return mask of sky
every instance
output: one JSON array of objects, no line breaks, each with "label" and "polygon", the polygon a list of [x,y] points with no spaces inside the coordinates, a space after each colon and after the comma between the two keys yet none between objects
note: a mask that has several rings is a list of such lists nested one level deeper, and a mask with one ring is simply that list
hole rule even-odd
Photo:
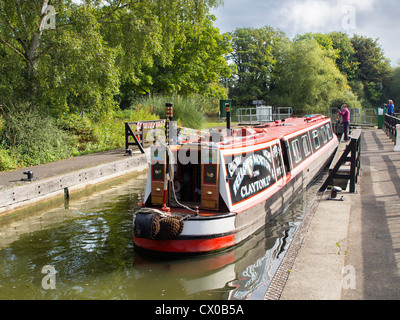
[{"label": "sky", "polygon": [[265,26],[269,26],[282,31],[291,39],[298,34],[303,34],[309,32],[329,33],[335,31],[347,33],[350,37],[354,34],[361,35],[377,39],[383,50],[386,57],[390,60],[393,67],[400,65],[400,0],[394,0],[224,0],[224,4],[218,8],[211,11],[217,18],[213,25],[219,28],[221,33],[230,32],[238,28],[246,27],[259,28]]}]

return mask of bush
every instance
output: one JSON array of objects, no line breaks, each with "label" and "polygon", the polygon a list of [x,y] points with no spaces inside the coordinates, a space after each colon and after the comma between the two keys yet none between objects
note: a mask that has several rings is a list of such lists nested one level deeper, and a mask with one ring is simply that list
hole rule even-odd
[{"label": "bush", "polygon": [[99,140],[99,135],[95,127],[92,123],[90,119],[76,114],[70,114],[68,115],[62,115],[60,119],[58,119],[57,123],[60,128],[68,132],[72,140],[75,149],[73,153],[74,155],[78,155],[86,149],[88,144],[96,144]]},{"label": "bush", "polygon": [[158,114],[153,113],[153,106],[144,105],[140,103],[135,106],[133,110],[131,110],[129,116],[129,120],[130,122],[143,121],[157,120],[161,118],[157,115]]},{"label": "bush", "polygon": [[165,119],[165,107],[168,102],[173,103],[173,118],[177,121],[179,125],[195,129],[201,129],[205,121],[205,116],[201,106],[204,104],[200,96],[185,97],[175,94],[170,96],[150,96],[143,98],[136,103],[134,107],[140,106],[140,108],[147,108],[157,114],[157,119]]},{"label": "bush", "polygon": [[41,114],[29,104],[25,103],[24,104],[12,105],[6,106],[3,115],[4,122],[2,131],[0,132],[1,142],[1,148],[9,151],[2,154],[3,159],[7,159],[7,155],[9,156],[13,155],[19,166],[28,166],[51,162],[57,160],[69,157],[72,154],[71,141],[66,132],[58,128],[53,118]]},{"label": "bush", "polygon": [[331,101],[330,107],[335,108],[340,106],[344,104],[347,104],[349,108],[356,109],[361,109],[362,105],[360,101],[357,96],[353,93],[349,91],[343,93],[336,98]]},{"label": "bush", "polygon": [[121,148],[125,145],[125,136],[124,125],[123,121],[116,121],[111,117],[108,118],[105,118],[100,122],[96,124],[97,139],[96,143],[88,143],[86,146],[85,153],[98,152],[114,149]]},{"label": "bush", "polygon": [[0,171],[6,171],[15,169],[18,167],[15,157],[11,156],[8,150],[2,149],[0,147]]}]

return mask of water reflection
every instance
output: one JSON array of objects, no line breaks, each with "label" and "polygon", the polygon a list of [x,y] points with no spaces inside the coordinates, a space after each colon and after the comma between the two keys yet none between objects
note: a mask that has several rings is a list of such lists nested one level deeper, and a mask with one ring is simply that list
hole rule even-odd
[{"label": "water reflection", "polygon": [[[146,178],[142,176],[125,183],[69,203],[68,210],[63,207],[36,213],[27,219],[3,222],[0,228],[0,299],[199,299],[262,299],[271,279],[277,268],[300,223],[304,213],[315,193],[313,189],[301,194],[295,202],[277,219],[266,228],[239,246],[231,250],[212,255],[175,259],[158,258],[136,253],[133,249],[132,232],[132,214],[138,202],[138,195],[143,192]],[[41,272],[44,265],[54,266],[56,273],[56,290],[44,290],[40,284],[44,276]]]}]

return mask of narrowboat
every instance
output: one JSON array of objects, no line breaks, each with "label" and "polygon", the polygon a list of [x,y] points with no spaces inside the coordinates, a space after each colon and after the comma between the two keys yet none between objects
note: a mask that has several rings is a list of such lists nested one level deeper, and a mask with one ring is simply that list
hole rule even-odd
[{"label": "narrowboat", "polygon": [[230,248],[247,239],[279,215],[301,190],[309,185],[313,180],[330,162],[338,145],[338,140],[332,129],[331,119],[321,115],[286,119],[256,126],[233,129],[212,130],[209,134],[183,140],[178,137],[175,143],[153,145],[150,149],[148,179],[143,203],[139,210],[134,213],[134,230],[133,234],[135,249],[144,249],[148,251],[168,253],[185,253],[202,254]]}]

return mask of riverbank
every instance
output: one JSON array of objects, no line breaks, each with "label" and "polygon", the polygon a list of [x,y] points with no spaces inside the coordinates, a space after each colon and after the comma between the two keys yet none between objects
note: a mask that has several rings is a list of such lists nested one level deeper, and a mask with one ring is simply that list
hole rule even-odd
[{"label": "riverbank", "polygon": [[[45,202],[58,198],[67,197],[84,189],[93,187],[110,180],[119,178],[129,174],[146,170],[148,166],[146,156],[135,150],[132,156],[126,156],[124,149],[118,149],[110,151],[71,158],[51,163],[0,173],[0,215],[2,215],[40,203]],[[27,181],[27,171],[32,171],[33,178],[32,181]]]}]

